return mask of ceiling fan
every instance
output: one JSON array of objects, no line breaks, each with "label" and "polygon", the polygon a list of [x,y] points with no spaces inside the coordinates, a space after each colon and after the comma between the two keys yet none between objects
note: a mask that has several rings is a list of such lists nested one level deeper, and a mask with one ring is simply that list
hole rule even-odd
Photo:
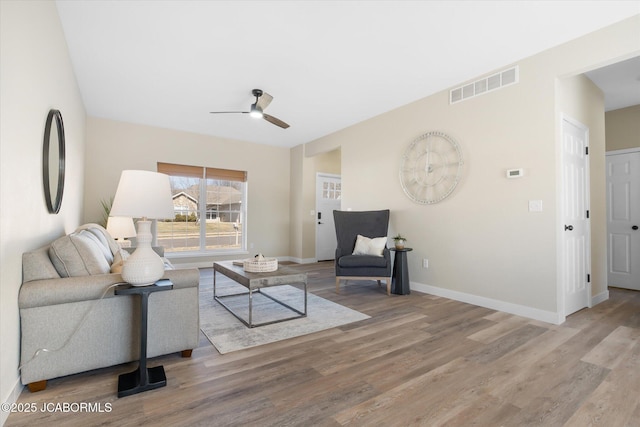
[{"label": "ceiling fan", "polygon": [[237,113],[248,114],[252,117],[257,118],[262,118],[271,123],[284,129],[288,128],[290,126],[283,121],[273,116],[264,113],[264,111],[273,99],[273,97],[260,89],[252,89],[252,95],[256,97],[255,103],[251,104],[250,111],[227,111],[209,112],[212,114],[230,114]]}]

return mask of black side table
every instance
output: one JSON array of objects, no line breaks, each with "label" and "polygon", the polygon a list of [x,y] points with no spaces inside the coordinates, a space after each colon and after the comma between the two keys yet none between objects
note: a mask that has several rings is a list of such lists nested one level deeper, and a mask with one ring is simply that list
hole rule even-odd
[{"label": "black side table", "polygon": [[114,291],[115,295],[140,295],[141,318],[140,327],[140,356],[138,368],[134,371],[120,375],[118,383],[118,398],[123,397],[166,386],[166,377],[163,366],[158,366],[151,368],[147,368],[147,337],[148,303],[149,295],[153,292],[169,290],[173,288],[173,284],[167,280],[159,280],[156,284],[144,286],[132,286],[128,284],[117,286]]},{"label": "black side table", "polygon": [[389,249],[395,252],[392,280],[392,294],[405,295],[410,294],[410,284],[407,257],[407,252],[412,251],[412,248],[405,248],[401,249],[393,248]]}]

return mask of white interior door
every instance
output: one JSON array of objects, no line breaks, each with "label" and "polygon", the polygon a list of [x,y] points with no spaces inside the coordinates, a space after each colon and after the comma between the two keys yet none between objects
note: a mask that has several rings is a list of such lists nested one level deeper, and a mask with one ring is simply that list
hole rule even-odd
[{"label": "white interior door", "polygon": [[606,157],[607,189],[608,278],[608,286],[640,290],[640,151],[617,154],[608,153]]},{"label": "white interior door", "polygon": [[341,177],[337,175],[321,174],[317,174],[316,181],[316,256],[317,261],[332,260],[335,258],[335,252],[337,244],[333,214],[333,210],[339,210],[341,207]]},{"label": "white interior door", "polygon": [[563,225],[561,223],[562,231],[562,284],[564,291],[564,315],[568,315],[590,305],[591,294],[590,283],[590,232],[589,209],[589,181],[588,128],[576,121],[563,117],[562,124],[562,184],[561,201]]}]

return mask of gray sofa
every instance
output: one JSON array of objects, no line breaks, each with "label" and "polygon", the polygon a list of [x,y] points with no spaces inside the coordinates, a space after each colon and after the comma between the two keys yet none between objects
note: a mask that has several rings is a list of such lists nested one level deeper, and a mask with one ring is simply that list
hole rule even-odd
[{"label": "gray sofa", "polygon": [[[88,224],[44,247],[23,254],[23,280],[19,295],[19,308],[21,323],[21,380],[32,392],[44,389],[49,379],[138,360],[139,355],[140,323],[139,297],[114,295],[114,285],[123,281],[119,272],[128,255],[117,244],[100,225]],[[199,273],[197,269],[175,270],[168,264],[164,277],[173,281],[173,290],[153,293],[149,296],[147,357],[152,357],[178,352],[188,358],[199,341],[199,308],[198,297]]]}]

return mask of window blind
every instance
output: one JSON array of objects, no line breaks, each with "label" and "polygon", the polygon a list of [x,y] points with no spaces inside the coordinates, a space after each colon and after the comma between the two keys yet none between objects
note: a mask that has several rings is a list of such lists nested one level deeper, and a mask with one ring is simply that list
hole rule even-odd
[{"label": "window blind", "polygon": [[247,181],[247,171],[241,171],[217,168],[202,167],[158,162],[157,165],[157,171],[171,176],[177,176],[201,178],[223,180],[245,182]]}]

